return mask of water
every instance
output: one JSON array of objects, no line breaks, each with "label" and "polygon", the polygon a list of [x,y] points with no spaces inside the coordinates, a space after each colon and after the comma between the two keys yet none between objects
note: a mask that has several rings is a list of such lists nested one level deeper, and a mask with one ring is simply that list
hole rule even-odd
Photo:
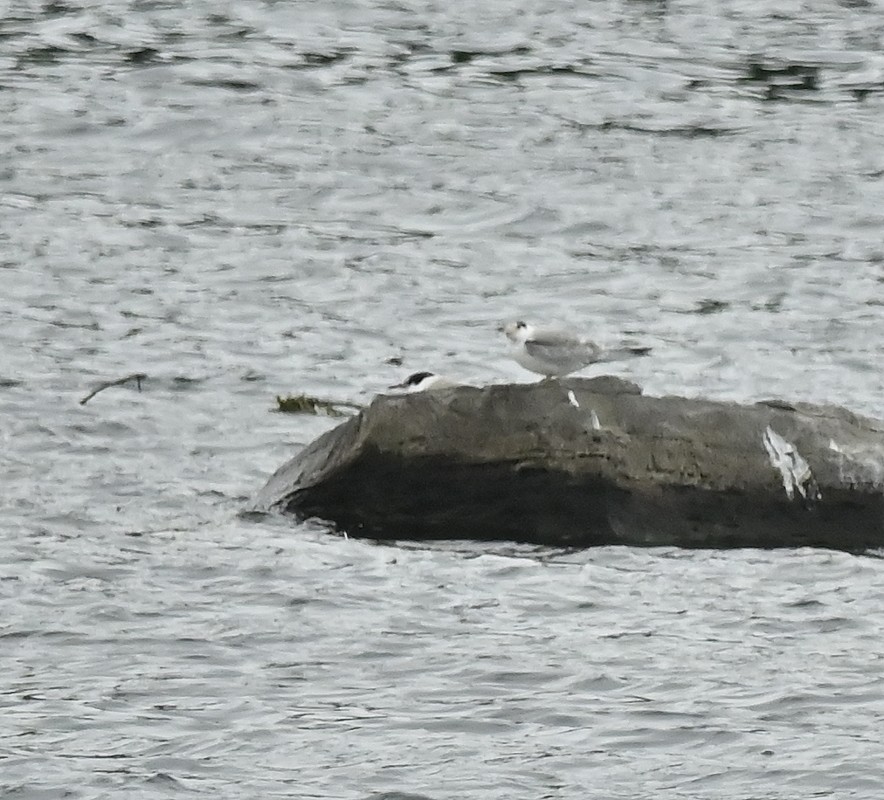
[{"label": "water", "polygon": [[[532,379],[506,358],[495,325],[515,316],[579,327],[605,341],[627,334],[654,347],[655,357],[615,366],[651,392],[750,400],[774,396],[841,404],[880,417],[883,189],[881,15],[873,3],[739,4],[720,9],[689,2],[523,3],[132,3],[0,3],[0,421],[4,489],[0,517],[0,796],[25,798],[254,797],[703,798],[881,797],[881,561],[828,552],[694,552],[605,549],[573,553],[448,542],[426,547],[344,540],[314,526],[237,515],[270,472],[334,421],[272,413],[275,395],[300,391],[359,403],[419,368],[478,383]],[[143,392],[128,384],[77,404],[97,382],[145,372]]]}]

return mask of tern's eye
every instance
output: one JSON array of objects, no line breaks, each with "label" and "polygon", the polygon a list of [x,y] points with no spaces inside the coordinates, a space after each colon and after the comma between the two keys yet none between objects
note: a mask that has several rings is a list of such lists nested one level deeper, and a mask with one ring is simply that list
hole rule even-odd
[{"label": "tern's eye", "polygon": [[522,322],[521,320],[516,322],[516,328],[519,329],[523,329],[527,327],[527,325],[523,320]]}]

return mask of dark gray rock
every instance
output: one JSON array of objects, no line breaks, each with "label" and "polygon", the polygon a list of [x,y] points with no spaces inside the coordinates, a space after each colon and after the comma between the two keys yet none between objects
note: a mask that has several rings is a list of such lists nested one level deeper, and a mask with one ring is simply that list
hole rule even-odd
[{"label": "dark gray rock", "polygon": [[352,535],[417,539],[449,538],[502,539],[566,546],[613,544],[698,547],[790,547],[806,545],[857,551],[884,546],[884,423],[838,408],[770,401],[748,406],[675,397],[646,397],[636,385],[607,377],[482,387],[463,387],[399,396],[380,396],[364,411],[319,438],[272,476],[256,498],[256,510],[279,510],[330,521]]}]

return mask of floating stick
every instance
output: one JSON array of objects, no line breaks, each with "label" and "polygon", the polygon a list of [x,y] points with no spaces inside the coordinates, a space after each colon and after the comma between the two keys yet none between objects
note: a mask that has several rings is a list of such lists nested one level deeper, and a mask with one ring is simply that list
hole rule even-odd
[{"label": "floating stick", "polygon": [[79,401],[79,405],[85,405],[91,399],[100,392],[104,390],[115,386],[119,386],[131,381],[136,381],[138,391],[141,391],[141,384],[142,380],[146,380],[147,376],[145,373],[134,373],[125,377],[115,380],[102,383],[85,397]]}]

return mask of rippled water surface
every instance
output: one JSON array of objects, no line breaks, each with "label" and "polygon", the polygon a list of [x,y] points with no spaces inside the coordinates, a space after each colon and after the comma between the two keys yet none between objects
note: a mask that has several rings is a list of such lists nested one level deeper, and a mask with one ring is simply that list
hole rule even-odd
[{"label": "rippled water surface", "polygon": [[[531,379],[504,356],[495,326],[514,315],[578,327],[605,342],[627,336],[654,347],[654,357],[614,366],[652,392],[749,400],[775,396],[841,404],[880,417],[884,248],[884,17],[875,3],[545,2],[16,2],[0,4],[0,436],[4,480],[0,516],[0,796],[26,798],[213,797],[456,798],[713,798],[882,797],[881,561],[825,552],[599,550],[571,553],[447,542],[426,547],[345,540],[312,525],[237,515],[272,470],[335,421],[273,413],[276,395],[301,392],[360,403],[409,372],[427,368],[475,383]],[[77,403],[97,382],[145,372],[141,393],[128,383]]]}]

